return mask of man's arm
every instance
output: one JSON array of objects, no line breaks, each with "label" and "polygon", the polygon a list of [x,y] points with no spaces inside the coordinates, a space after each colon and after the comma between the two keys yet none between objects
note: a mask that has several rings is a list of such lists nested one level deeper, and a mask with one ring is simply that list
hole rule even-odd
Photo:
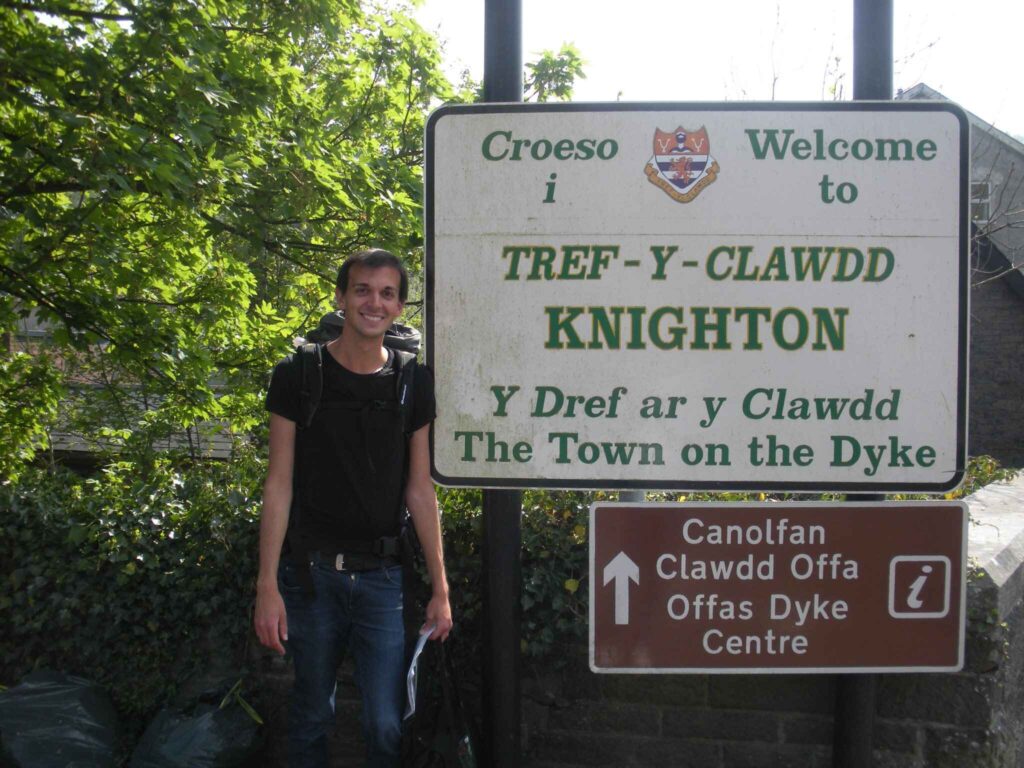
[{"label": "man's arm", "polygon": [[436,494],[429,470],[429,423],[414,432],[410,440],[409,476],[406,487],[405,500],[423,551],[432,589],[432,597],[427,607],[424,627],[435,626],[431,639],[446,639],[452,626],[452,621],[444,563],[442,539]]},{"label": "man's arm", "polygon": [[271,413],[270,425],[268,474],[265,482],[260,527],[259,568],[254,625],[261,644],[283,655],[285,651],[283,643],[288,637],[285,605],[278,589],[277,573],[282,545],[287,531],[292,492],[292,478],[294,459],[296,423],[279,415]]}]

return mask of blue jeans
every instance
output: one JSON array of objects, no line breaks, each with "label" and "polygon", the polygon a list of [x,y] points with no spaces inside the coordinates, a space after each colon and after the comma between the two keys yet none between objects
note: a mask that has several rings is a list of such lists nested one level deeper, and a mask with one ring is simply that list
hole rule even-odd
[{"label": "blue jeans", "polygon": [[288,633],[287,649],[294,661],[295,679],[289,713],[288,755],[290,768],[328,768],[327,735],[334,727],[337,669],[347,650],[353,655],[356,681],[362,696],[362,724],[368,751],[368,768],[398,768],[400,762],[401,716],[404,705],[405,656],[402,611],[402,570],[400,566],[360,572],[339,572],[326,565],[314,565],[311,571],[316,594],[310,595],[300,586],[292,563],[284,560],[279,571],[279,582],[287,613]]}]

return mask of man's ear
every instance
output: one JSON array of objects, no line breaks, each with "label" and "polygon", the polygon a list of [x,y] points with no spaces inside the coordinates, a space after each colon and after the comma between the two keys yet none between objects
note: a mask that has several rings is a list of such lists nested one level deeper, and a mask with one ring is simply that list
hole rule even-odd
[{"label": "man's ear", "polygon": [[344,297],[339,287],[335,287],[335,304],[338,309],[344,311],[345,305]]}]

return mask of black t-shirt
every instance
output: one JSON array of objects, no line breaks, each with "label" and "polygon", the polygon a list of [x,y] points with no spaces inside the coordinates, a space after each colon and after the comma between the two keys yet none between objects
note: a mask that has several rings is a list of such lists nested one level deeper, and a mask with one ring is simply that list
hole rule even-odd
[{"label": "black t-shirt", "polygon": [[[388,361],[380,371],[370,374],[357,374],[342,367],[326,349],[322,349],[323,367],[323,390],[321,403],[309,428],[296,430],[292,515],[296,515],[310,548],[327,552],[344,550],[347,543],[367,541],[397,534],[400,514],[404,504],[404,488],[408,443],[397,401],[393,351],[389,350]],[[301,361],[298,352],[276,365],[266,400],[267,410],[298,423],[300,409]],[[433,377],[427,366],[417,365],[413,388],[411,428],[413,432],[434,420],[435,412]]]}]

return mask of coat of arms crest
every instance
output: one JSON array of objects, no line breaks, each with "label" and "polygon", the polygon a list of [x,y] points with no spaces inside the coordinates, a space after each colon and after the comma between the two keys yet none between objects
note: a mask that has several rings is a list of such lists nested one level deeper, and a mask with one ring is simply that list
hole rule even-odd
[{"label": "coat of arms crest", "polygon": [[710,143],[704,126],[694,132],[680,127],[671,132],[656,129],[653,142],[653,155],[644,169],[647,178],[678,202],[687,203],[694,199],[702,190],[716,179],[720,167],[710,153]]}]

